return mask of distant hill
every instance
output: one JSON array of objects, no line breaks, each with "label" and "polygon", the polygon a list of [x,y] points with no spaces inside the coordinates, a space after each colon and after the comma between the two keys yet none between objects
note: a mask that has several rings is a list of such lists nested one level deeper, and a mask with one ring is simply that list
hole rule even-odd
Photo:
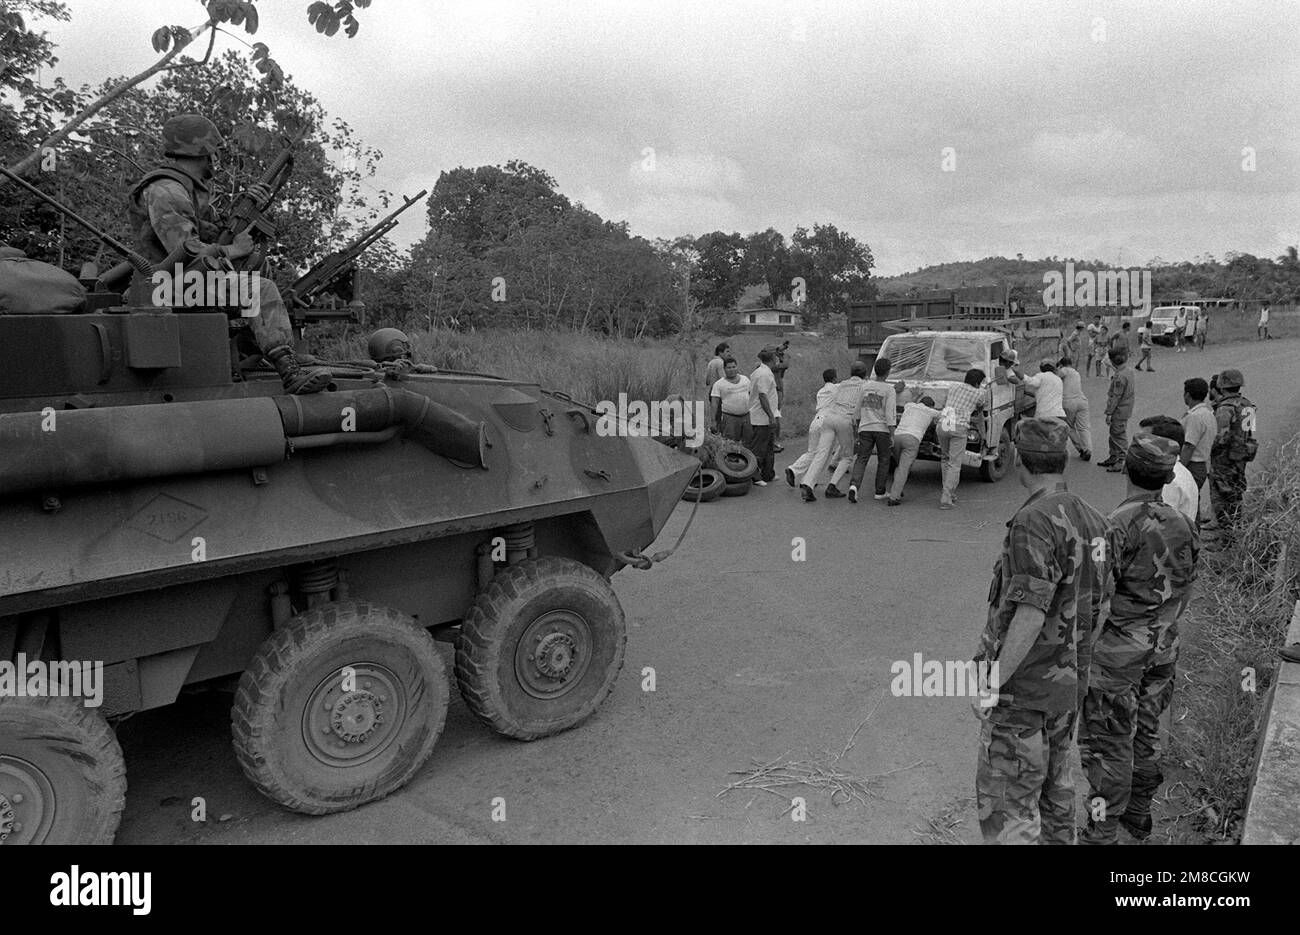
[{"label": "distant hill", "polygon": [[[1159,300],[1229,297],[1250,304],[1265,300],[1287,303],[1300,302],[1300,261],[1293,246],[1275,260],[1231,251],[1220,260],[1210,257],[1199,257],[1194,261],[1171,262],[1155,259],[1148,264],[1133,264],[1132,268],[1151,268],[1154,297]],[[1114,265],[1095,260],[1054,257],[1037,259],[998,257],[939,264],[901,275],[874,279],[883,297],[898,296],[920,291],[945,290],[974,286],[1009,285],[1011,297],[1032,304],[1040,300],[1044,288],[1043,273],[1050,271],[1064,272],[1066,263],[1072,261],[1076,270],[1113,269]]]}]

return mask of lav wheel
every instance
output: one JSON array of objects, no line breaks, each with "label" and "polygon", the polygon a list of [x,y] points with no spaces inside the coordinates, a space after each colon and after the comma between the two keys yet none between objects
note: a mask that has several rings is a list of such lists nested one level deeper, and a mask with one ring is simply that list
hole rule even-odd
[{"label": "lav wheel", "polygon": [[472,712],[498,733],[521,740],[533,740],[571,728],[589,717],[610,693],[623,664],[626,641],[626,626],[623,610],[607,579],[584,564],[570,559],[548,556],[525,560],[498,573],[476,599],[462,623],[456,644],[456,675],[463,699]]},{"label": "lav wheel", "polygon": [[383,797],[403,786],[428,758],[443,728],[449,703],[449,683],[444,664],[431,636],[411,618],[387,607],[364,603],[326,604],[294,617],[265,641],[240,681],[232,713],[233,742],[238,759],[249,780],[268,798],[295,811],[313,815],[344,811]]},{"label": "lav wheel", "polygon": [[987,460],[982,462],[979,469],[982,480],[989,482],[997,482],[1009,471],[1015,460],[1015,451],[1011,436],[1010,425],[1003,428],[999,437],[998,451],[996,459],[991,461]]},{"label": "lav wheel", "polygon": [[727,483],[733,483],[750,480],[758,473],[758,461],[756,457],[749,449],[738,446],[719,450],[713,460],[713,468],[723,475]]},{"label": "lav wheel", "polygon": [[726,484],[724,476],[715,469],[704,468],[693,477],[682,495],[683,499],[690,501],[709,502],[720,496]]},{"label": "lav wheel", "polygon": [[9,697],[0,699],[0,844],[111,844],[125,804],[126,781],[123,754],[110,726],[101,714],[70,697]]}]

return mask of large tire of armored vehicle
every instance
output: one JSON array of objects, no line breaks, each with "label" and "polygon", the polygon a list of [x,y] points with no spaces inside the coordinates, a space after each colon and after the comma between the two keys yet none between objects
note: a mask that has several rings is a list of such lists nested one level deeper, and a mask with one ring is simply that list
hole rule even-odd
[{"label": "large tire of armored vehicle", "polygon": [[521,740],[533,740],[565,730],[588,718],[611,691],[624,660],[627,631],[623,610],[608,581],[589,567],[568,559],[544,556],[507,568],[478,596],[464,620],[456,642],[456,674],[461,693],[468,707],[496,732]]},{"label": "large tire of armored vehicle", "polygon": [[112,843],[125,803],[126,782],[123,755],[111,728],[102,716],[73,699],[58,697],[7,698],[0,706],[0,845],[30,843],[41,844]]},{"label": "large tire of armored vehicle", "polygon": [[232,715],[233,744],[240,764],[250,781],[272,801],[308,815],[348,810],[387,795],[404,785],[429,757],[443,729],[449,702],[449,683],[443,661],[431,636],[410,618],[389,608],[363,603],[341,603],[320,607],[297,616],[267,639],[240,680]]}]

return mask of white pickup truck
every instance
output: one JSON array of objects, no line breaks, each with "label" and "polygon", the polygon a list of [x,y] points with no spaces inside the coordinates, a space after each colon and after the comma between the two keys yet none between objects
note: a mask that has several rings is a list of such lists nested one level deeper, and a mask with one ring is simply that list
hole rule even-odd
[{"label": "white pickup truck", "polygon": [[[1017,388],[994,380],[999,354],[1012,347],[1011,335],[1003,331],[916,330],[888,336],[883,343],[878,356],[891,360],[890,381],[903,381],[908,391],[903,401],[915,401],[926,395],[933,398],[937,408],[943,408],[950,388],[963,382],[967,372],[974,367],[982,370],[988,378],[982,407],[972,417],[967,442],[967,465],[978,465],[981,478],[992,483],[1004,476],[1015,462],[1012,438],[1014,423],[1018,417]],[[929,460],[942,460],[932,425],[921,443],[917,458]]]}]

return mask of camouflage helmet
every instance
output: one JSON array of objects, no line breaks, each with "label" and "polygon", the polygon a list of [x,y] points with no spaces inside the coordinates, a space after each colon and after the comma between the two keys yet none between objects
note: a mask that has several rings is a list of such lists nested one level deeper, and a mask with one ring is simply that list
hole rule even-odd
[{"label": "camouflage helmet", "polygon": [[[382,362],[399,358],[409,355],[410,351],[410,340],[404,332],[394,328],[381,328],[372,333],[368,342],[368,353],[370,358],[378,362]],[[398,342],[402,342],[403,347],[399,349],[394,349],[393,345]]]},{"label": "camouflage helmet", "polygon": [[163,127],[164,154],[169,157],[191,157],[214,156],[225,146],[225,141],[216,127],[208,118],[195,114],[183,114],[168,119]]}]

